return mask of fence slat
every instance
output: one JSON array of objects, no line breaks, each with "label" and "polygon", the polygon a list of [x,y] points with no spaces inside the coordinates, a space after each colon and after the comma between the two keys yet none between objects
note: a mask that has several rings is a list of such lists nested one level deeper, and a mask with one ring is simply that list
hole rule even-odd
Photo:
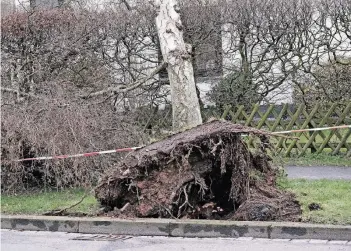
[{"label": "fence slat", "polygon": [[232,108],[231,105],[227,105],[225,110],[221,117],[223,119],[225,119],[227,116],[231,108]]},{"label": "fence slat", "polygon": [[[335,109],[335,108],[337,105],[335,102],[330,108],[321,121],[318,125],[318,126],[313,125],[314,123],[315,125],[314,121],[310,121],[313,123],[311,124],[315,127],[322,127],[325,123],[325,122],[329,117]],[[302,156],[306,151],[309,145],[312,144],[312,143],[319,132],[318,131],[314,131],[310,137],[307,143],[303,148],[300,153],[299,156]],[[324,134],[323,135],[324,137]]]},{"label": "fence slat", "polygon": [[346,155],[346,157],[351,157],[351,150],[350,148]]},{"label": "fence slat", "polygon": [[259,104],[255,104],[253,109],[250,115],[245,124],[245,126],[249,126],[253,119],[255,115],[259,108]]},{"label": "fence slat", "polygon": [[[261,117],[260,121],[257,126],[256,128],[258,129],[262,129],[261,128],[264,124],[274,107],[274,106],[275,105],[271,104],[264,115]],[[248,145],[252,145],[253,141],[253,138],[251,137],[248,142]]]},{"label": "fence slat", "polygon": [[[323,127],[325,125],[330,125],[327,123],[323,124],[320,126],[317,125],[315,121],[312,120],[311,123],[314,128]],[[324,131],[314,131],[317,132],[320,137],[324,140],[327,136],[324,136],[326,135],[322,132]],[[332,144],[331,145],[329,141],[328,144],[328,145],[333,151],[335,148]],[[315,146],[314,148],[316,149]],[[321,124],[320,122],[319,124]]]},{"label": "fence slat", "polygon": [[[287,127],[284,128],[284,130],[288,130],[292,129],[301,112],[304,107],[303,103],[302,105],[301,103],[298,108],[295,113],[296,114],[293,114],[292,118],[287,126]],[[277,143],[275,147],[276,149],[281,147],[284,140],[285,140],[284,138],[280,138],[278,144]],[[290,109],[287,109],[288,114],[290,111]]]},{"label": "fence slat", "polygon": [[[320,105],[318,102],[313,109],[308,117],[306,117],[306,119],[304,123],[302,124],[301,129],[305,129],[308,125],[318,110],[320,106]],[[292,143],[287,150],[285,154],[285,156],[289,156],[292,149],[295,144],[299,147],[300,145],[297,143],[298,139],[294,139]],[[297,133],[297,137],[299,137],[303,134],[301,133]],[[299,149],[302,150],[302,147]]]},{"label": "fence slat", "polygon": [[232,118],[233,123],[236,123],[244,109],[244,106],[242,105],[240,106],[239,106],[237,111],[233,117]]},{"label": "fence slat", "polygon": [[[343,137],[340,133],[339,131],[336,131],[334,132],[337,138],[341,141],[343,138]],[[345,142],[346,148],[349,149],[350,147],[347,142]],[[339,117],[340,117],[340,114],[338,110],[334,111],[336,112]],[[342,120],[341,123],[343,123]],[[343,120],[345,120],[344,118]]]},{"label": "fence slat", "polygon": [[339,152],[343,145],[345,145],[345,146],[347,150],[351,150],[350,146],[349,148],[348,145],[346,143],[348,138],[351,134],[351,129],[348,129],[348,131],[341,140],[340,142],[332,153],[332,155],[336,155]]},{"label": "fence slat", "polygon": [[[351,102],[350,102],[340,116],[337,121],[335,125],[340,125],[343,121],[345,117],[349,114],[351,107]],[[317,151],[317,153],[321,153],[326,145],[334,134],[334,132],[336,131],[332,130],[323,142],[322,144]]]},{"label": "fence slat", "polygon": [[[277,127],[280,123],[284,115],[287,111],[288,107],[288,104],[284,104],[284,105],[276,120],[273,125],[271,129],[270,127],[270,131],[274,132],[275,131]],[[274,111],[273,109],[273,114],[277,115],[276,114],[275,109]]]}]

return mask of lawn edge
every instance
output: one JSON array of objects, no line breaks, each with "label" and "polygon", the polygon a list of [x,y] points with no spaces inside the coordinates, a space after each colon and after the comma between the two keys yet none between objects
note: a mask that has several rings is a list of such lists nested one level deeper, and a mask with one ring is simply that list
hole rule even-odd
[{"label": "lawn edge", "polygon": [[340,225],[317,224],[288,222],[259,222],[237,221],[197,220],[148,219],[129,219],[129,220],[101,217],[88,218],[70,217],[14,215],[1,215],[1,229],[41,231],[55,231],[88,234],[112,234],[123,235],[146,236],[194,237],[205,237],[214,238],[221,237],[228,238],[247,237],[277,239],[313,239],[336,240],[344,240],[351,241],[351,225],[346,226]]}]

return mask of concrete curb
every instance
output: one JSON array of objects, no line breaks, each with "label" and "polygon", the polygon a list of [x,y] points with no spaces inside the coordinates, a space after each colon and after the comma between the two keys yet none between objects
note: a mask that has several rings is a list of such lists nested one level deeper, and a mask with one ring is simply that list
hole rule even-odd
[{"label": "concrete curb", "polygon": [[140,219],[126,220],[102,217],[94,218],[62,217],[48,216],[1,215],[1,228],[6,229],[44,231],[56,231],[77,233],[104,234],[110,234],[144,236],[150,235],[155,236],[190,237],[225,237],[229,238],[244,237],[262,238],[283,239],[315,239],[351,241],[351,226],[329,225],[283,222],[239,222],[235,221],[183,220],[157,219]]}]

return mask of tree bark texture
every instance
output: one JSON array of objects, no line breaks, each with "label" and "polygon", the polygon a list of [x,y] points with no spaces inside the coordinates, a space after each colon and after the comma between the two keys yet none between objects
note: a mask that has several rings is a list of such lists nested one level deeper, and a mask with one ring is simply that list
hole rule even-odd
[{"label": "tree bark texture", "polygon": [[196,126],[202,123],[200,108],[198,99],[196,93],[196,89],[191,54],[191,45],[185,44],[183,37],[183,27],[181,23],[179,12],[178,0],[156,0],[159,11],[156,21],[161,50],[164,60],[167,64],[167,70],[171,88],[171,92],[173,119],[173,130],[178,131]]}]

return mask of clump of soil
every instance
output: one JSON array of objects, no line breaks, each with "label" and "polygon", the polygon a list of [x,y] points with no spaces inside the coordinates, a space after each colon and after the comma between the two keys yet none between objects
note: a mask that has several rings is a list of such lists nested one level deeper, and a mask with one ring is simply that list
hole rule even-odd
[{"label": "clump of soil", "polygon": [[[213,121],[180,133],[176,134],[131,153],[111,172],[106,173],[95,190],[96,197],[109,214],[119,217],[148,217],[206,219],[227,219],[260,221],[275,220],[284,220],[295,221],[299,220],[301,213],[300,207],[293,194],[279,190],[275,184],[277,172],[269,163],[269,157],[264,153],[268,143],[269,133],[255,129],[223,121]],[[242,139],[242,134],[249,134],[258,136],[261,140],[261,147],[255,154],[251,153]]]}]

